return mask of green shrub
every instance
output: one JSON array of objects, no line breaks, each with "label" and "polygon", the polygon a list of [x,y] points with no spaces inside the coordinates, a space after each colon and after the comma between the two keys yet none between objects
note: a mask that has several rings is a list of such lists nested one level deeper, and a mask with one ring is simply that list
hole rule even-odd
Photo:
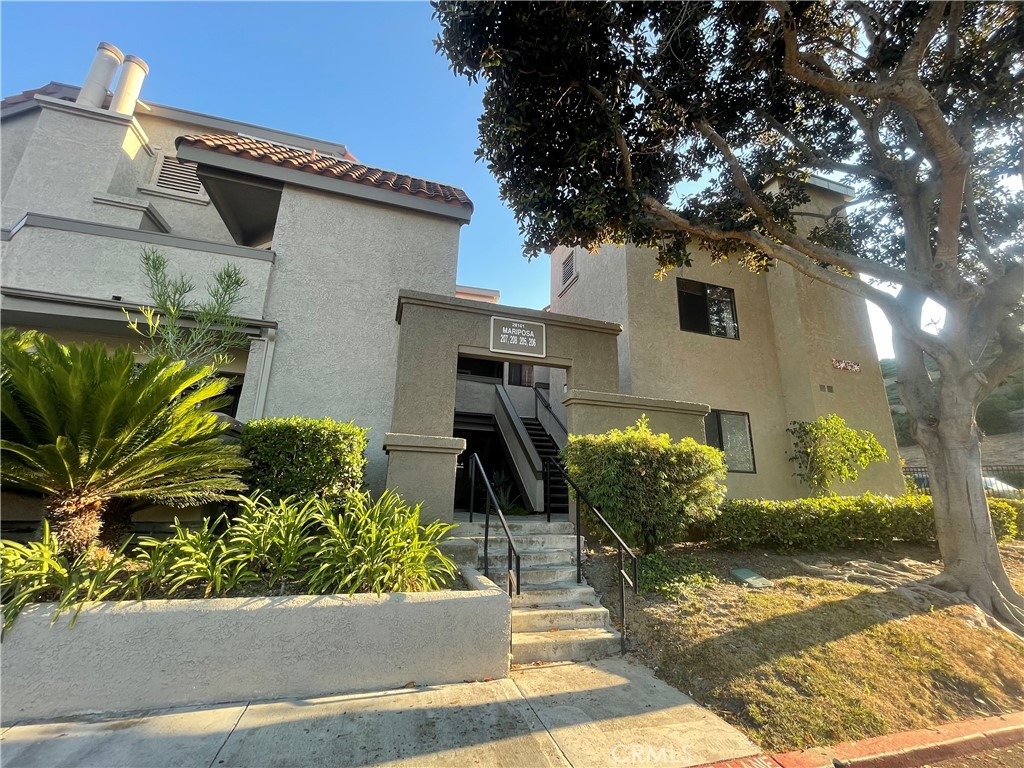
[{"label": "green shrub", "polygon": [[457,572],[456,565],[438,549],[441,539],[456,526],[436,521],[422,527],[420,521],[420,505],[409,506],[396,493],[388,491],[374,502],[369,494],[349,493],[343,508],[322,518],[324,526],[307,580],[310,591],[317,594],[332,593],[423,591],[438,589]]},{"label": "green shrub", "polygon": [[[924,495],[893,497],[866,494],[862,496],[814,498],[779,501],[759,499],[726,500],[720,507],[719,514],[706,529],[709,542],[722,548],[743,550],[754,547],[787,550],[820,550],[856,548],[866,545],[889,545],[896,541],[927,543],[935,541],[935,527],[932,497]],[[1002,541],[1017,534],[1016,511],[1009,504],[988,500],[996,537]]]},{"label": "green shrub", "polygon": [[855,481],[859,475],[858,470],[866,468],[871,463],[889,460],[887,453],[870,431],[849,428],[844,419],[835,413],[817,417],[813,422],[792,421],[786,431],[793,437],[794,454],[789,459],[797,464],[796,474],[810,489],[814,495],[831,494],[830,487],[837,482]]},{"label": "green shrub", "polygon": [[660,553],[641,555],[639,566],[641,587],[644,593],[654,593],[671,600],[677,600],[684,597],[697,588],[708,587],[718,583],[718,578],[703,559],[687,554],[671,556]]},{"label": "green shrub", "polygon": [[454,526],[439,522],[420,525],[420,506],[409,506],[395,493],[387,492],[375,501],[367,494],[350,492],[334,506],[321,499],[271,501],[262,496],[243,499],[240,513],[230,521],[225,514],[191,529],[175,520],[172,534],[166,538],[141,537],[130,557],[93,548],[72,561],[58,552],[57,541],[44,521],[44,539],[26,544],[0,541],[3,571],[0,577],[5,632],[26,604],[47,601],[58,602],[54,620],[63,612],[74,608],[76,617],[85,601],[169,596],[212,597],[240,594],[366,592],[426,591],[439,589],[458,572],[453,562],[439,550],[439,542]]},{"label": "green shrub", "polygon": [[259,419],[247,422],[243,428],[241,442],[242,455],[252,463],[244,478],[250,489],[259,489],[274,501],[290,497],[304,500],[309,498],[340,499],[346,491],[357,491],[361,486],[366,459],[364,453],[367,442],[367,429],[350,423],[338,422],[328,418],[316,419],[299,417]]},{"label": "green shrub", "polygon": [[1014,499],[1003,499],[1002,501],[1010,507],[1014,512],[1015,516],[1016,538],[1024,541],[1024,500]]},{"label": "green shrub", "polygon": [[1019,538],[1021,532],[1018,522],[1019,508],[1015,507],[1009,500],[988,498],[987,502],[995,534],[998,541],[1002,541]]},{"label": "green shrub", "polygon": [[[615,430],[599,435],[572,435],[562,453],[567,473],[627,543],[650,553],[658,546],[681,539],[688,525],[711,519],[726,490],[720,483],[726,473],[723,452],[687,438],[673,444],[668,434],[653,434],[645,416],[624,431]],[[593,534],[601,535],[604,527],[592,520],[588,526]],[[585,523],[590,510],[583,508]]]}]

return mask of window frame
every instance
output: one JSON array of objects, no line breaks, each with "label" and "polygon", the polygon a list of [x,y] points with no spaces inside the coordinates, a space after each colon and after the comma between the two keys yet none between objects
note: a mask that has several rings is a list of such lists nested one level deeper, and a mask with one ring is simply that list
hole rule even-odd
[{"label": "window frame", "polygon": [[[738,313],[736,300],[735,289],[729,287],[681,277],[677,277],[677,305],[679,329],[683,332],[687,332],[719,338],[737,340],[741,339],[739,327]],[[683,289],[686,283],[702,286],[703,292],[706,318],[708,328],[707,332],[684,327],[683,294],[686,293]],[[719,334],[713,333],[711,329],[711,318],[709,292],[709,288],[715,288],[727,291],[728,295],[735,335]],[[716,299],[717,302],[723,299]]]},{"label": "window frame", "polygon": [[[712,408],[705,418],[705,422],[711,416],[715,416],[719,444],[711,446],[725,452],[721,420],[721,414],[737,415],[745,417],[747,430],[747,439],[749,444],[752,470],[728,468],[728,456],[726,460],[727,470],[729,474],[757,474],[756,454],[752,437],[752,430],[750,413],[727,409],[720,409]],[[707,441],[707,429],[705,425],[705,441]]]}]

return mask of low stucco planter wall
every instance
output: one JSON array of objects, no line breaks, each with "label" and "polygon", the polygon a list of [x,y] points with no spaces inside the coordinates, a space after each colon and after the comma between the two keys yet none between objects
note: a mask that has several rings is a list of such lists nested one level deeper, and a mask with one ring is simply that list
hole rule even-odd
[{"label": "low stucco planter wall", "polygon": [[125,712],[191,704],[311,696],[400,687],[409,683],[436,684],[507,676],[511,625],[509,596],[471,569],[463,569],[470,591],[343,596],[302,596],[98,603],[84,607],[73,629],[66,613],[51,627],[52,603],[26,608],[2,643],[2,719],[6,723],[100,712]]}]

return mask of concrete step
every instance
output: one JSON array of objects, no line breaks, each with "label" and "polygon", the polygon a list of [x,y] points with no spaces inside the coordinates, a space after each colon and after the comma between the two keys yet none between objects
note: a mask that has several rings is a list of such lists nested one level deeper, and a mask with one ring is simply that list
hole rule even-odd
[{"label": "concrete step", "polygon": [[[575,529],[572,523],[564,521],[560,522],[554,521],[548,523],[545,516],[537,516],[541,519],[517,519],[513,517],[505,516],[508,526],[514,538],[518,538],[518,534],[531,535],[575,535]],[[460,537],[475,536],[484,536],[484,523],[481,516],[472,522],[460,522],[454,533]],[[496,516],[492,516],[490,523],[491,536],[504,535],[504,530]]]},{"label": "concrete step", "polygon": [[[513,531],[513,540],[516,547],[520,552],[539,549],[558,549],[576,551],[576,539],[575,535],[555,534],[547,535],[517,534]],[[507,551],[507,544],[504,535],[497,536],[492,532],[489,548],[491,554]],[[482,534],[465,537],[469,540],[477,542],[480,555],[482,556],[484,538]],[[585,541],[581,543],[581,547],[585,552]],[[459,533],[458,528],[455,533]]]},{"label": "concrete step", "polygon": [[561,630],[593,628],[610,628],[609,612],[603,607],[580,605],[552,605],[535,608],[519,607],[512,609],[512,629],[513,633],[524,632],[547,632],[553,628]]},{"label": "concrete step", "polygon": [[591,628],[548,631],[544,632],[528,632],[514,633],[512,637],[512,663],[525,664],[540,661],[581,661],[606,657],[620,652],[620,636],[617,631],[610,629]]},{"label": "concrete step", "polygon": [[520,575],[523,586],[539,586],[566,582],[576,579],[576,567],[572,564],[564,564],[562,565],[542,565],[522,566]]},{"label": "concrete step", "polygon": [[[575,564],[575,551],[564,549],[544,549],[520,550],[522,566],[549,565],[560,565]],[[492,549],[489,554],[489,564],[491,568],[505,568],[507,564],[507,547],[503,545],[499,548]],[[483,569],[484,561],[481,551],[478,561],[478,568]]]},{"label": "concrete step", "polygon": [[574,580],[558,583],[554,583],[531,587],[521,590],[521,594],[513,597],[513,608],[528,607],[551,606],[580,605],[595,607],[600,605],[599,601],[593,588],[586,584],[578,584]]}]

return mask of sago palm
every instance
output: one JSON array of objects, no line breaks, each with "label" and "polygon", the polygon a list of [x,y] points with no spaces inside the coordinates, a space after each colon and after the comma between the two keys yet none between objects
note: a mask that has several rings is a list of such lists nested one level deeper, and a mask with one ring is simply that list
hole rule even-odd
[{"label": "sago palm", "polygon": [[225,380],[207,379],[211,369],[159,356],[138,366],[129,347],[108,351],[102,343],[65,346],[40,333],[6,330],[2,338],[2,439],[0,443],[0,475],[4,484],[43,493],[51,526],[65,552],[81,553],[98,539],[107,505],[114,497],[186,507],[224,498],[227,492],[244,488],[236,472],[246,465],[236,447],[217,438],[225,428],[213,412],[226,386]]}]

